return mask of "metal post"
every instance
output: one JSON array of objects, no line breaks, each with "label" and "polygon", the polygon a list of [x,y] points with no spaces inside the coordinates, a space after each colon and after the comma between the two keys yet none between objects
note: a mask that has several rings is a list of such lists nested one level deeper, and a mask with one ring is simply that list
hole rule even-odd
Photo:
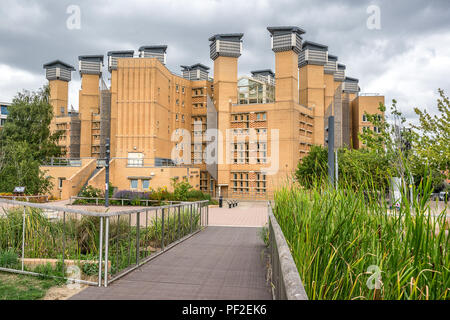
[{"label": "metal post", "polygon": [[181,216],[180,214],[181,206],[182,205],[178,206],[178,222],[177,227],[178,225],[177,231],[178,235],[178,239],[180,239],[180,225],[181,221],[180,220]]},{"label": "metal post", "polygon": [[164,251],[164,207],[162,210],[162,233],[161,246],[161,250]]},{"label": "metal post", "polygon": [[129,218],[128,235],[128,267],[131,263],[131,214],[129,214]]},{"label": "metal post", "polygon": [[336,149],[335,154],[335,181],[336,191],[338,188],[338,152]]},{"label": "metal post", "polygon": [[65,260],[64,255],[65,257],[65,241],[66,243],[65,226],[66,228],[65,221],[66,220],[65,218],[66,216],[64,211],[63,213],[63,240],[62,257],[62,275],[64,278],[65,274],[65,265],[64,267]]},{"label": "metal post", "polygon": [[140,251],[140,212],[137,213],[136,229],[137,227],[136,234],[136,265],[139,265]]},{"label": "metal post", "polygon": [[106,139],[105,150],[106,155],[105,172],[105,207],[109,207],[109,174],[110,154],[110,139],[108,138]]},{"label": "metal post", "polygon": [[25,245],[25,234],[26,216],[26,208],[24,205],[23,212],[23,218],[22,235],[22,257],[21,270],[24,271],[24,267]]},{"label": "metal post", "polygon": [[194,203],[193,205],[191,202],[190,207],[190,233],[192,233],[192,215]]},{"label": "metal post", "polygon": [[330,116],[329,118],[328,116],[328,172],[329,180],[332,185],[334,185],[335,173],[335,161],[334,150],[335,146],[334,127],[334,116]]},{"label": "metal post", "polygon": [[[146,208],[145,213],[146,211],[146,216],[145,231],[145,233],[146,231],[145,236],[146,234],[144,242],[145,246],[147,244],[148,232],[148,211]],[[145,257],[149,256],[148,255],[148,251],[146,247],[145,252]]]},{"label": "metal post", "polygon": [[99,260],[98,271],[99,269],[98,276],[98,284],[99,288],[101,286],[102,272],[102,264],[103,246],[103,222],[104,218],[102,217],[100,217],[100,221],[99,240]]},{"label": "metal post", "polygon": [[106,217],[106,221],[105,238],[105,259],[104,278],[104,286],[107,287],[108,283],[108,263],[109,259],[108,252],[109,232],[109,217]]}]

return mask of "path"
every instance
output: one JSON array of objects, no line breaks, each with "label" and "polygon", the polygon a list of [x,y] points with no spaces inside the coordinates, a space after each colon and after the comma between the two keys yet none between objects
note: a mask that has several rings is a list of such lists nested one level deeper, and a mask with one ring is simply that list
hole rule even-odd
[{"label": "path", "polygon": [[[219,300],[232,299],[261,300],[272,299],[270,288],[266,281],[266,259],[264,253],[264,245],[259,234],[262,226],[267,219],[267,209],[264,204],[244,204],[240,207],[231,209],[219,208],[210,208],[210,226],[199,233],[181,243],[127,275],[106,287],[90,287],[71,298],[75,300],[112,299],[142,300],[155,299],[194,299],[215,299]],[[218,224],[223,224],[228,226],[213,226]]]}]

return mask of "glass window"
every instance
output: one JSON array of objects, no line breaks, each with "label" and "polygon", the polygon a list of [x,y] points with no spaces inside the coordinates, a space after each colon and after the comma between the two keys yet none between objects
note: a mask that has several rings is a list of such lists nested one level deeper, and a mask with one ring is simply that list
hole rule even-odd
[{"label": "glass window", "polygon": [[131,179],[130,182],[130,188],[133,189],[137,189],[138,185],[138,180],[136,179]]},{"label": "glass window", "polygon": [[5,115],[9,115],[8,114],[7,106],[6,105],[2,105],[1,108],[1,114]]},{"label": "glass window", "polygon": [[143,179],[142,182],[142,188],[145,189],[149,189],[149,184],[150,180],[146,179]]},{"label": "glass window", "polygon": [[362,118],[362,120],[363,122],[367,122],[367,116],[364,114]]}]

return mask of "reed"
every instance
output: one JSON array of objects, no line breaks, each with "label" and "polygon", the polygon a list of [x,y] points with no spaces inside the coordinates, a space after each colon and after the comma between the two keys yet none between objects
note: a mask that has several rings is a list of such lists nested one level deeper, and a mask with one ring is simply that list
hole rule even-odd
[{"label": "reed", "polygon": [[[431,179],[426,179],[417,187],[413,189],[413,199],[409,199],[404,193],[400,211],[394,211],[389,208],[389,204],[374,187],[369,177],[362,177],[358,189],[353,186],[347,187],[342,183],[338,189],[315,182],[309,191],[294,185],[282,187],[275,194],[274,213],[286,238],[309,299],[450,299],[450,270],[448,225],[446,223],[446,209],[433,217],[430,213],[429,201],[432,190]],[[375,280],[379,278],[372,270],[380,270],[380,286],[374,288]]]}]

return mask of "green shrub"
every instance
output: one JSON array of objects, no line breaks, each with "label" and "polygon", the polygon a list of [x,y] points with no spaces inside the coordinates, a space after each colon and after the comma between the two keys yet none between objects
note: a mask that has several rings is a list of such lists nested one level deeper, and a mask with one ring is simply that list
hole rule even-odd
[{"label": "green shrub", "polygon": [[19,260],[17,254],[11,249],[9,249],[4,251],[0,251],[0,266],[6,268],[10,268],[14,269],[18,267],[19,263]]}]

